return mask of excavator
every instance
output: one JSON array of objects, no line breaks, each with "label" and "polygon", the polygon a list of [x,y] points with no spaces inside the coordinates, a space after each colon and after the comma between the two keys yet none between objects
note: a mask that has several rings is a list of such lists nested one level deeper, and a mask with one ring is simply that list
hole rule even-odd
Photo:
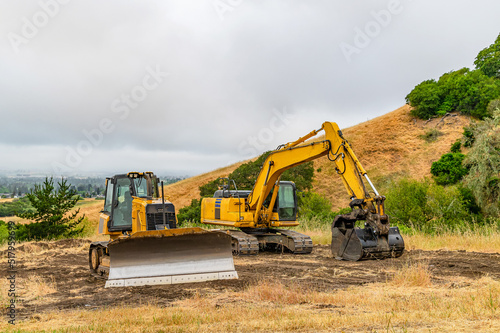
[{"label": "excavator", "polygon": [[99,241],[91,243],[89,249],[89,266],[91,274],[100,278],[107,278],[105,287],[118,287],[186,283],[239,278],[234,267],[230,236],[224,233],[196,228],[177,228],[177,223],[174,205],[164,198],[163,183],[161,181],[161,199],[159,194],[160,188],[158,178],[151,172],[131,172],[106,178],[106,189],[104,205],[99,218],[98,234],[110,236],[110,241]]},{"label": "excavator", "polygon": [[[326,121],[319,130],[315,130],[293,142],[282,145],[268,155],[261,168],[252,190],[238,190],[234,181],[226,178],[212,198],[203,198],[201,206],[201,223],[238,228],[226,231],[232,238],[232,248],[234,254],[256,254],[262,250],[287,250],[296,254],[311,253],[313,245],[309,236],[287,229],[278,229],[278,227],[290,227],[297,226],[297,195],[294,183],[289,181],[279,181],[283,172],[297,165],[325,156],[334,163],[337,174],[342,180],[350,199],[351,213],[338,215],[334,219],[331,227],[332,233],[331,251],[336,259],[355,261],[366,259],[396,257],[401,256],[404,250],[404,241],[397,227],[390,227],[389,220],[384,208],[385,197],[379,194],[336,123]],[[315,141],[307,141],[323,131],[325,136]],[[370,185],[372,192],[367,189],[364,180]]]}]

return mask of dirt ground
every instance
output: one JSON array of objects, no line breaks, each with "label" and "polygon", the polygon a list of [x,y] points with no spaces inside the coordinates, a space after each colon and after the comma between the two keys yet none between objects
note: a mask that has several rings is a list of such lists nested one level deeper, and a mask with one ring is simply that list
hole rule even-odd
[{"label": "dirt ground", "polygon": [[[105,281],[90,276],[88,269],[87,247],[90,241],[84,240],[61,240],[54,242],[42,242],[25,244],[18,247],[17,279],[21,296],[18,320],[36,318],[39,313],[48,311],[85,309],[90,310],[114,306],[149,304],[156,304],[160,306],[170,306],[173,302],[192,296],[196,293],[208,296],[216,296],[227,291],[239,291],[265,280],[280,280],[283,284],[294,283],[311,290],[325,291],[376,282],[385,282],[395,270],[405,265],[423,263],[429,267],[435,284],[448,283],[451,277],[464,277],[463,281],[489,276],[495,279],[500,279],[500,254],[479,253],[462,251],[408,251],[398,259],[374,260],[355,262],[338,261],[333,258],[328,246],[315,246],[312,255],[300,255],[272,253],[261,253],[257,256],[234,258],[235,266],[239,276],[239,280],[216,281],[192,284],[118,288],[104,289]],[[51,286],[42,296],[24,298],[23,294],[28,295],[30,289],[38,286],[28,285],[22,281],[30,281],[30,276],[39,276]],[[5,267],[1,267],[0,274],[4,277],[7,273]],[[0,255],[6,258],[6,251]]]}]

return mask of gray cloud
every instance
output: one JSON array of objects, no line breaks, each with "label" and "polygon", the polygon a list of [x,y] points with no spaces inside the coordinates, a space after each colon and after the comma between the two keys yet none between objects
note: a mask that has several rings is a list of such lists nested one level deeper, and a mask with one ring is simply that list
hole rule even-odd
[{"label": "gray cloud", "polygon": [[[75,173],[104,171],[121,172],[141,167],[165,172],[192,174],[213,169],[292,140],[318,127],[326,120],[338,122],[341,127],[347,127],[383,114],[404,104],[404,96],[419,82],[465,66],[471,67],[476,53],[493,42],[500,30],[498,1],[420,1],[400,0],[397,13],[386,17],[386,25],[379,23],[379,30],[371,30],[368,45],[356,46],[359,30],[366,32],[396,1],[247,1],[235,2],[206,0],[185,2],[175,1],[71,1],[63,5],[54,0],[4,2],[0,3],[0,105],[2,124],[0,169],[42,169],[52,173],[54,162],[67,166],[68,150],[91,147],[68,170]],[[41,10],[40,3],[46,4],[54,13],[32,38],[14,48],[12,34],[22,37],[27,20],[32,22]],[[154,89],[143,88],[145,77],[156,68],[168,73]],[[344,43],[356,47],[358,51],[347,57],[340,47]],[[124,96],[134,94],[143,100],[131,102],[132,108],[124,100]],[[288,122],[277,120],[276,111],[291,115]],[[99,128],[104,119],[112,129],[105,133]],[[214,6],[222,2],[228,6],[223,13]],[[101,131],[92,141],[87,135]],[[154,79],[145,80],[151,88]]]}]

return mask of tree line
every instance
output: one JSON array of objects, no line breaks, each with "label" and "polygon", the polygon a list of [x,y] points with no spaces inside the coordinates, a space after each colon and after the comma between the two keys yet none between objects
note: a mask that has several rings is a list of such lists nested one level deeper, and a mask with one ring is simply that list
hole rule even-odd
[{"label": "tree line", "polygon": [[456,111],[480,119],[492,116],[495,109],[499,105],[500,89],[500,33],[495,42],[478,53],[474,63],[475,69],[464,68],[443,74],[438,80],[428,79],[417,85],[406,97],[406,101],[412,108],[411,114],[420,119],[427,119],[438,116],[442,116],[447,113]]}]

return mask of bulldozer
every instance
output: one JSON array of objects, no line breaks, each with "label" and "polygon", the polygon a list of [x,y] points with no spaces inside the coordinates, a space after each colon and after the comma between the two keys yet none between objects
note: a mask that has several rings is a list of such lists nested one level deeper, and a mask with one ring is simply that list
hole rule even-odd
[{"label": "bulldozer", "polygon": [[[325,122],[320,129],[313,131],[297,140],[280,146],[269,154],[263,164],[255,182],[252,190],[238,190],[235,182],[229,179],[223,180],[221,187],[214,194],[213,198],[203,198],[201,206],[201,223],[226,226],[240,229],[226,231],[232,238],[233,254],[255,254],[263,250],[285,250],[298,254],[306,254],[312,252],[313,244],[309,236],[287,229],[277,228],[297,226],[297,195],[294,183],[289,181],[279,181],[283,172],[293,167],[325,156],[335,164],[336,173],[341,178],[350,199],[351,214],[336,215],[331,227],[332,235],[331,250],[334,257],[341,260],[357,261],[363,259],[397,257],[401,256],[404,250],[404,241],[397,227],[390,227],[389,218],[385,211],[384,205],[385,197],[379,194],[337,124],[333,122]],[[323,131],[325,137],[315,140],[308,140]],[[367,185],[371,188],[369,192]]]},{"label": "bulldozer", "polygon": [[178,228],[174,205],[164,197],[163,183],[151,172],[131,172],[106,178],[106,188],[104,206],[99,218],[98,235],[109,235],[110,241],[91,242],[89,249],[89,266],[91,275],[101,278],[107,278],[105,287],[118,287],[186,283],[239,278],[234,267],[230,236],[224,233],[196,228]]}]

